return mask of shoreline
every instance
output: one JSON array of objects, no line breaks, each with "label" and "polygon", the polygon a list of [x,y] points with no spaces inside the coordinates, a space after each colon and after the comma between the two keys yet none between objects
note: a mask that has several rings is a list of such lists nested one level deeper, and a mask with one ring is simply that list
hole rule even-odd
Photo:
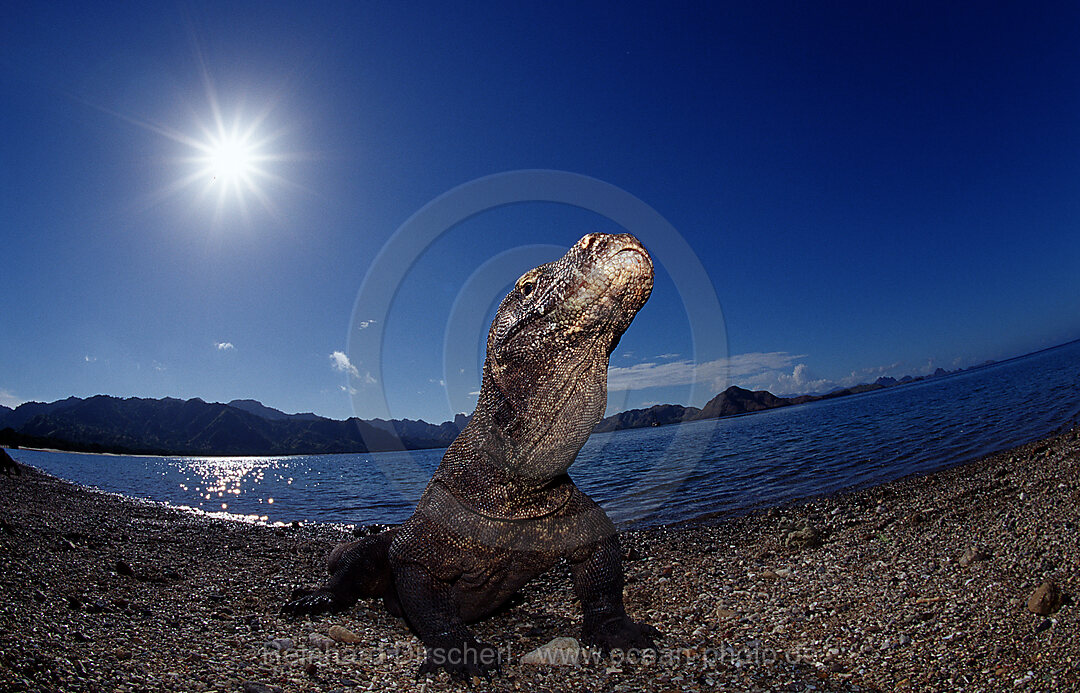
[{"label": "shoreline", "polygon": [[[1080,690],[1080,563],[1080,428],[935,472],[743,515],[622,532],[627,611],[664,632],[658,661],[587,662],[576,668],[520,664],[520,657],[556,637],[577,637],[581,618],[565,569],[557,568],[529,584],[516,604],[473,627],[478,637],[504,650],[504,674],[473,686],[483,690],[668,690],[1036,690]],[[413,677],[422,657],[418,641],[376,602],[362,602],[345,613],[292,622],[276,614],[294,586],[321,583],[328,549],[349,535],[338,526],[314,524],[278,527],[223,520],[83,488],[30,469],[21,476],[0,476],[0,546],[7,558],[0,567],[0,689],[240,691],[246,681],[293,690],[418,689]],[[1070,597],[1045,618],[1028,611],[1028,597],[1048,579]],[[311,645],[307,636],[341,625],[361,637],[360,644]],[[461,690],[442,678],[425,684],[427,690]],[[265,643],[287,639],[294,647],[275,651]]]}]

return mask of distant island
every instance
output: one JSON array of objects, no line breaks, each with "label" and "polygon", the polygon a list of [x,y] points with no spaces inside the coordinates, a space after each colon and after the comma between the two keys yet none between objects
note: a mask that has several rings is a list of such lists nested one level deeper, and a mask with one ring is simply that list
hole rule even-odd
[{"label": "distant island", "polygon": [[[435,425],[421,420],[365,420],[353,417],[342,421],[307,413],[287,414],[250,399],[211,404],[202,400],[127,398],[100,395],[88,398],[71,397],[51,403],[27,402],[13,409],[0,405],[0,445],[11,447],[36,447],[78,452],[126,454],[219,456],[355,453],[447,447],[471,418],[460,413],[454,420]],[[715,396],[702,408],[665,404],[626,411],[604,418],[593,431],[605,432],[728,417],[899,386],[956,372],[939,368],[930,376],[887,378],[823,394],[783,397],[733,386]]]}]

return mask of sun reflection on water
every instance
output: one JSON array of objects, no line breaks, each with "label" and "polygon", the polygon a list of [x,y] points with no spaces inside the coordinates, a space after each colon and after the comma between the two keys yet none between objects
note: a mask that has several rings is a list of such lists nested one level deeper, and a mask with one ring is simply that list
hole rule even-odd
[{"label": "sun reflection on water", "polygon": [[267,457],[212,457],[172,458],[168,464],[185,480],[178,482],[179,489],[191,496],[191,502],[186,507],[212,515],[222,515],[254,521],[268,522],[269,516],[258,512],[229,512],[230,497],[244,506],[255,504],[274,504],[274,497],[260,497],[260,492],[265,490],[264,483],[268,474],[275,477],[277,481],[292,484],[293,478],[287,475],[289,465],[286,459]]}]

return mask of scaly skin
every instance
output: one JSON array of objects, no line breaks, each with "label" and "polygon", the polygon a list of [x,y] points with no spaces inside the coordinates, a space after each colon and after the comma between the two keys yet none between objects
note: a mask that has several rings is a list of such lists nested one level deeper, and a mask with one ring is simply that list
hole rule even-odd
[{"label": "scaly skin", "polygon": [[476,640],[465,624],[489,615],[533,578],[565,559],[570,564],[575,592],[584,610],[582,640],[603,650],[654,647],[655,628],[632,621],[623,609],[623,579],[617,533],[604,512],[570,480],[566,472],[605,410],[608,358],[651,291],[654,273],[647,252],[632,235],[589,234],[580,240],[563,258],[525,273],[501,304],[489,332],[481,392],[473,419],[448,449],[413,514],[403,525],[337,548],[330,556],[331,580],[320,589],[284,605],[285,613],[310,614],[347,608],[363,597],[382,597],[392,613],[402,615],[429,651],[418,675],[432,674],[443,668],[456,680],[492,673],[500,668],[496,648]]}]

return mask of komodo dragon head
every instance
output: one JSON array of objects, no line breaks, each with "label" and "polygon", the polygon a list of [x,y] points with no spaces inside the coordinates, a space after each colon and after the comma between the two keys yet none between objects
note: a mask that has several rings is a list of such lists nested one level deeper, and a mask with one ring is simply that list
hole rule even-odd
[{"label": "komodo dragon head", "polygon": [[560,259],[525,272],[501,304],[490,328],[476,417],[489,436],[491,461],[512,477],[529,484],[541,484],[566,472],[606,409],[608,357],[652,291],[654,273],[650,257],[638,240],[630,234],[596,234],[585,235]]}]

